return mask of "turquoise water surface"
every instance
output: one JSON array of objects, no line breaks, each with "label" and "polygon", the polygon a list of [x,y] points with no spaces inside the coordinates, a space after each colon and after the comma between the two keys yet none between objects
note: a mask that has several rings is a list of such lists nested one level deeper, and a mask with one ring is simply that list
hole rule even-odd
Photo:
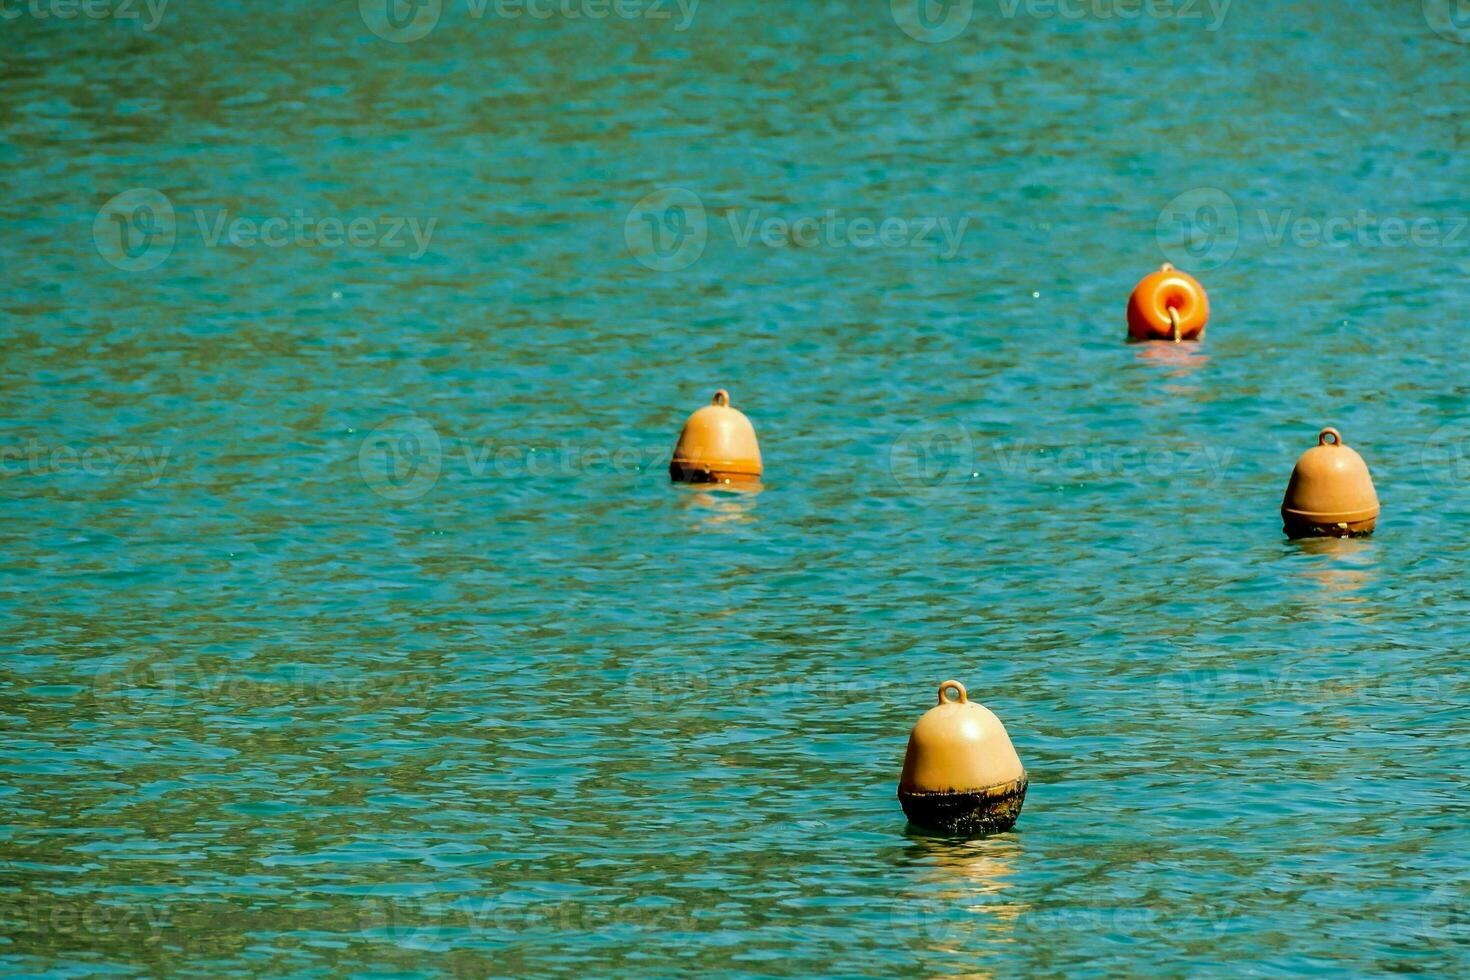
[{"label": "turquoise water surface", "polygon": [[[0,8],[0,153],[3,157],[0,612],[7,651],[0,679],[0,971],[50,975],[777,975],[1462,974],[1470,970],[1470,686],[1461,628],[1469,613],[1469,22],[1452,2],[1063,1],[616,4],[146,3],[17,0]],[[909,829],[894,794],[907,731],[949,676],[1003,718],[1032,781],[1015,831],[971,842]],[[1276,512],[1293,460],[1332,424],[1372,465],[1384,515],[1370,539],[1288,543]],[[722,386],[756,424],[767,468],[758,494],[670,486],[665,466],[680,424]],[[1214,310],[1203,344],[1125,344],[1122,306],[1134,281],[1166,259],[1202,278]]]}]

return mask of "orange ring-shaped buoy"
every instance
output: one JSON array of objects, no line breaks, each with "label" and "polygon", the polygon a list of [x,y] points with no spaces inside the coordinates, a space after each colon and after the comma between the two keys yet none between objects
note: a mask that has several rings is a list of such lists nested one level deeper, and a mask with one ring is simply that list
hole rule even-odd
[{"label": "orange ring-shaped buoy", "polygon": [[1196,279],[1166,263],[1160,269],[1141,280],[1130,295],[1127,308],[1128,335],[1135,340],[1175,340],[1173,320],[1169,314],[1172,308],[1179,327],[1179,340],[1202,338],[1209,315],[1208,299],[1204,289]]}]

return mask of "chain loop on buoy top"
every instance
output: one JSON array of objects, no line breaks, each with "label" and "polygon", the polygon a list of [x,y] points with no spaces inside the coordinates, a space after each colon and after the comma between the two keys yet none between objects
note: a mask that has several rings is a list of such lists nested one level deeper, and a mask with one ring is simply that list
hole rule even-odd
[{"label": "chain loop on buoy top", "polygon": [[1201,339],[1209,317],[1208,296],[1198,281],[1166,262],[1158,270],[1141,280],[1130,295],[1127,308],[1127,320],[1130,339],[1137,340],[1171,340],[1175,342]]},{"label": "chain loop on buoy top", "polygon": [[753,425],[743,413],[731,406],[729,392],[722,388],[715,392],[710,403],[694,412],[685,423],[673,452],[669,468],[671,480],[678,482],[746,485],[759,482],[763,469],[760,451]]},{"label": "chain loop on buoy top", "polygon": [[956,834],[984,834],[1009,831],[1019,816],[1028,784],[1027,775],[1000,720],[984,706],[969,700],[965,686],[957,680],[947,680],[938,687],[938,702],[919,719],[910,736],[897,795],[905,814],[913,824]]},{"label": "chain loop on buoy top", "polygon": [[1292,538],[1317,537],[1345,537],[1371,534],[1375,529],[1380,507],[1369,469],[1360,455],[1345,444],[1339,431],[1332,427],[1324,427],[1318,434],[1318,443],[1302,454],[1292,472],[1281,506],[1284,531]]}]

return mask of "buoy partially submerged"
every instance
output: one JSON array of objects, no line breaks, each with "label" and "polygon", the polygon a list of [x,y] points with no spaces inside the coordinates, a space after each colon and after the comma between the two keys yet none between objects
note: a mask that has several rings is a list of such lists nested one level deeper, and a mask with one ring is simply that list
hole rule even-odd
[{"label": "buoy partially submerged", "polygon": [[1190,275],[1165,262],[1159,270],[1143,278],[1132,291],[1127,306],[1127,320],[1130,339],[1137,340],[1170,340],[1175,342],[1202,339],[1209,316],[1208,298],[1201,284]]},{"label": "buoy partially submerged", "polygon": [[1318,537],[1345,537],[1371,534],[1375,528],[1380,506],[1367,464],[1357,452],[1344,444],[1338,430],[1327,426],[1319,434],[1319,443],[1302,454],[1294,467],[1281,506],[1284,530],[1291,538]]},{"label": "buoy partially submerged", "polygon": [[697,410],[686,421],[674,450],[669,469],[671,479],[678,482],[698,483],[750,484],[758,482],[763,470],[760,452],[753,425],[743,413],[731,406],[728,391],[721,389],[714,393],[711,404]]},{"label": "buoy partially submerged", "polygon": [[973,835],[1003,832],[1013,827],[1020,813],[1029,780],[1001,721],[985,707],[969,700],[963,683],[950,679],[939,686],[938,703],[919,719],[910,736],[897,795],[906,816],[915,825],[955,834]]}]

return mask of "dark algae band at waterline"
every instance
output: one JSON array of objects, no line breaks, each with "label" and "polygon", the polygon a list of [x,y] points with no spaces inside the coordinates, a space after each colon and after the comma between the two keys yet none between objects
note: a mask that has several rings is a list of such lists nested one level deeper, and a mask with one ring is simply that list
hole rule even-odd
[{"label": "dark algae band at waterline", "polygon": [[981,836],[1008,831],[1015,825],[1024,803],[1028,782],[1026,776],[1011,782],[977,791],[925,791],[900,789],[898,793],[902,808],[909,821],[917,826],[940,830],[960,836]]}]

